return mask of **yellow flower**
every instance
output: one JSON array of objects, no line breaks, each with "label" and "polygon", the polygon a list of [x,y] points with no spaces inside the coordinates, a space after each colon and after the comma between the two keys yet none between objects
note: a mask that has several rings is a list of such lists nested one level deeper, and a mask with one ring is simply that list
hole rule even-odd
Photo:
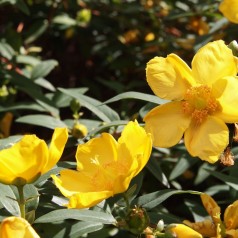
[{"label": "yellow flower", "polygon": [[173,237],[178,238],[202,238],[202,235],[197,232],[189,227],[185,225],[181,224],[172,224],[168,226],[169,233],[172,233]]},{"label": "yellow flower", "polygon": [[238,200],[236,201],[232,204],[227,207],[224,214],[224,221],[223,223],[220,217],[220,212],[221,214],[220,208],[214,200],[208,195],[204,193],[204,194],[201,195],[201,199],[206,210],[210,216],[211,216],[212,220],[206,220],[199,222],[192,223],[192,222],[185,220],[184,223],[185,224],[201,234],[206,237],[210,237],[223,238],[221,237],[237,238],[238,236]]},{"label": "yellow flower", "polygon": [[5,184],[22,185],[33,182],[43,174],[47,172],[57,163],[61,156],[66,142],[68,137],[67,128],[56,128],[53,135],[51,143],[49,149],[45,142],[34,135],[26,135],[22,137],[22,139],[11,147],[0,151],[0,182]]},{"label": "yellow flower", "polygon": [[101,137],[91,139],[91,140],[84,144],[78,146],[76,154],[77,166],[78,171],[68,170],[62,170],[59,177],[52,175],[56,186],[58,187],[63,195],[69,199],[68,208],[84,208],[93,206],[105,199],[114,195],[114,194],[121,193],[127,190],[131,179],[137,175],[147,163],[151,152],[152,146],[151,136],[136,122],[129,122],[125,127],[118,142],[108,133],[102,133]]},{"label": "yellow flower", "polygon": [[236,0],[226,0],[222,1],[219,7],[219,9],[224,16],[231,22],[236,23],[238,23],[238,1]]},{"label": "yellow flower", "polygon": [[40,238],[40,237],[26,220],[20,217],[8,217],[3,220],[0,226],[0,238]]},{"label": "yellow flower", "polygon": [[193,156],[197,156],[201,159],[212,163],[216,162],[228,143],[229,131],[225,123],[233,123],[238,121],[238,81],[236,76],[237,72],[237,58],[233,56],[232,52],[225,44],[220,40],[209,43],[200,49],[193,58],[191,70],[181,58],[174,54],[170,54],[166,58],[160,57],[156,57],[148,62],[146,70],[147,80],[154,93],[161,98],[173,101],[153,108],[144,118],[146,131],[152,134],[154,146],[165,147],[171,147],[178,143],[184,134],[185,145],[189,153]]},{"label": "yellow flower", "polygon": [[7,112],[0,121],[0,138],[5,138],[9,136],[10,134],[10,128],[12,123],[13,115],[12,113],[8,112]]}]

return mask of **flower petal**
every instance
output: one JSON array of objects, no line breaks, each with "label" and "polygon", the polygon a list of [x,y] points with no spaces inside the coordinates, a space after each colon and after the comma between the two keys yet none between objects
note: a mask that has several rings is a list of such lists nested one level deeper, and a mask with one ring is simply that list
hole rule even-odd
[{"label": "flower petal", "polygon": [[105,199],[114,195],[112,190],[107,190],[105,181],[100,181],[94,179],[86,173],[67,169],[61,171],[59,176],[53,175],[51,176],[53,179],[57,188],[58,188],[65,197],[69,198],[69,204],[67,204],[68,208],[85,208],[93,206]]},{"label": "flower petal", "polygon": [[216,113],[216,117],[218,117],[222,120],[227,123],[233,123],[238,122],[238,106],[237,108],[238,102],[238,93],[237,95],[238,89],[238,77],[227,77],[217,81],[217,83],[213,85],[213,91],[218,95],[217,99],[221,106],[222,110],[221,112]]},{"label": "flower petal", "polygon": [[119,155],[118,160],[123,164],[130,162],[132,164],[128,165],[128,173],[129,171],[133,171],[133,176],[136,176],[143,168],[147,163],[149,159],[151,153],[152,147],[152,142],[151,135],[147,133],[146,133],[145,129],[140,126],[137,121],[134,122],[130,121],[125,127],[122,132],[121,136],[118,141],[119,145]]},{"label": "flower petal", "polygon": [[183,223],[188,226],[192,228],[194,230],[198,232],[205,237],[215,237],[217,232],[216,231],[216,227],[212,220],[205,219],[204,221],[197,222],[193,223],[187,220],[184,220]]},{"label": "flower petal", "polygon": [[189,227],[183,224],[171,224],[169,228],[169,230],[174,236],[172,237],[181,238],[202,238],[203,236],[196,231]]},{"label": "flower petal", "polygon": [[226,147],[228,143],[229,139],[228,140],[229,133],[228,129],[224,122],[218,118],[213,117],[209,117],[200,125],[191,124],[189,128],[185,132],[184,138],[185,140],[185,145],[189,153],[193,156],[197,156],[201,159],[206,161],[210,163],[215,163],[219,159],[219,155],[223,152]]},{"label": "flower petal", "polygon": [[53,167],[54,167],[59,160],[62,154],[66,143],[68,138],[68,133],[67,128],[55,128],[50,145],[49,150],[49,155],[48,162],[45,166],[43,173],[45,173],[51,169]]},{"label": "flower petal", "polygon": [[219,8],[219,9],[226,18],[230,21],[234,23],[238,23],[238,10],[237,12],[238,6],[238,1],[236,0],[223,0],[220,5]]},{"label": "flower petal", "polygon": [[147,63],[146,72],[147,81],[152,90],[158,97],[170,100],[182,100],[187,89],[187,88],[193,84],[193,80],[191,74],[191,70],[183,60],[174,54],[170,54],[166,58],[160,57],[156,57],[151,60]]},{"label": "flower petal", "polygon": [[113,138],[113,136],[108,133],[102,133],[101,137],[91,139],[87,143],[78,145],[76,153],[77,164],[77,168],[79,171],[83,170],[87,170],[87,173],[92,174],[96,173],[95,172],[100,166],[103,167],[107,166],[112,163],[116,161],[117,161],[118,153],[118,145],[117,141]]},{"label": "flower petal", "polygon": [[69,209],[70,208],[77,208],[79,209],[84,208],[88,208],[96,205],[105,199],[112,196],[113,195],[111,191],[101,191],[99,192],[80,193],[77,193],[70,197],[69,204],[67,205]]},{"label": "flower petal", "polygon": [[228,48],[222,40],[220,40],[209,43],[201,48],[199,50],[194,57],[192,63],[192,73],[196,82],[201,84],[205,84],[211,86],[215,81],[223,78],[227,76],[235,76],[237,73],[237,59],[232,53],[231,49]]},{"label": "flower petal", "polygon": [[5,237],[5,238],[9,237],[24,238],[40,238],[40,237],[26,220],[20,217],[7,217],[1,222],[0,229],[0,237]]},{"label": "flower petal", "polygon": [[238,200],[236,201],[227,207],[224,214],[224,222],[227,230],[233,229],[237,229],[238,227]]},{"label": "flower petal", "polygon": [[181,102],[170,102],[156,107],[149,112],[144,118],[146,131],[152,134],[153,142],[153,146],[164,147],[170,147],[178,143],[182,137],[184,132],[188,127],[190,123],[191,119],[183,114]]},{"label": "flower petal", "polygon": [[34,135],[25,135],[22,139],[11,147],[0,151],[0,181],[5,184],[16,184],[18,179],[25,180],[25,183],[30,183],[36,180],[41,174],[44,167],[45,163],[47,163],[48,155],[48,148],[45,142],[41,140]]},{"label": "flower petal", "polygon": [[217,224],[221,222],[220,217],[220,208],[217,204],[215,200],[210,196],[208,194],[202,193],[201,195],[201,199],[204,207],[208,213],[211,217],[215,225],[216,224]]}]

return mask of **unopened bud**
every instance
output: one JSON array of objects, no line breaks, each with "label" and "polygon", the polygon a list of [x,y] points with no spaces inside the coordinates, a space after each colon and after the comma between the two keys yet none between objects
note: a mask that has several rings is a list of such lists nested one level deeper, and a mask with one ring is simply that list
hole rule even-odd
[{"label": "unopened bud", "polygon": [[72,136],[77,139],[78,139],[82,138],[86,136],[88,132],[87,127],[84,125],[79,123],[75,123],[72,129]]}]

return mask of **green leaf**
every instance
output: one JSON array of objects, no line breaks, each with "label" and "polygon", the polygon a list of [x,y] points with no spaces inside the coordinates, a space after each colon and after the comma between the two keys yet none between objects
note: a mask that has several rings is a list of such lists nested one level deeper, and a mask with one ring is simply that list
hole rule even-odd
[{"label": "green leaf", "polygon": [[50,91],[54,92],[55,91],[56,91],[55,87],[47,80],[43,78],[37,78],[34,82],[42,87],[43,87],[49,90]]},{"label": "green leaf", "polygon": [[30,13],[29,9],[25,2],[22,0],[17,0],[16,5],[21,11],[27,15],[31,14]]},{"label": "green leaf", "polygon": [[137,205],[149,210],[159,205],[168,198],[173,195],[178,194],[182,194],[186,193],[193,194],[201,194],[201,192],[194,191],[190,190],[184,190],[186,191],[180,190],[167,189],[165,190],[159,191],[144,195],[138,198],[133,201],[133,204]]},{"label": "green leaf", "polygon": [[12,47],[8,44],[2,41],[0,43],[0,55],[1,55],[9,60],[13,59],[12,58],[15,54],[15,53]]},{"label": "green leaf", "polygon": [[105,105],[102,105],[102,102],[79,93],[74,93],[76,92],[70,89],[58,88],[58,90],[76,99],[80,102],[81,105],[85,107],[91,111],[96,115],[102,120],[106,122],[110,122],[113,121],[118,120],[120,119],[118,114],[113,110],[109,107]]},{"label": "green leaf", "polygon": [[26,102],[22,102],[20,103],[16,103],[12,106],[4,107],[0,106],[0,112],[6,112],[16,110],[31,110],[45,112],[45,108],[36,103]]},{"label": "green leaf", "polygon": [[16,121],[16,122],[30,124],[40,126],[51,129],[55,129],[57,127],[67,127],[65,123],[59,119],[55,118],[51,116],[38,114],[36,115],[29,115],[21,117],[19,117]]},{"label": "green leaf", "polygon": [[103,224],[99,223],[91,222],[82,221],[84,222],[78,222],[70,227],[70,232],[67,232],[67,227],[62,229],[61,231],[56,234],[53,238],[61,238],[66,237],[65,234],[67,234],[67,238],[76,238],[83,237],[85,234],[97,231],[103,228]]},{"label": "green leaf", "polygon": [[236,190],[238,190],[237,177],[231,176],[232,175],[227,175],[214,171],[212,171],[208,170],[210,174],[211,175],[219,179],[224,182],[228,185]]},{"label": "green leaf", "polygon": [[86,221],[99,222],[105,224],[114,224],[116,221],[114,217],[110,214],[102,212],[89,210],[68,209],[67,209],[58,209],[60,210],[55,210],[48,213],[42,216],[35,220],[35,223],[40,223],[57,222],[62,221],[66,219],[73,219],[77,220]]},{"label": "green leaf", "polygon": [[130,91],[132,92],[128,92],[122,93],[104,102],[104,104],[106,104],[118,101],[124,99],[136,99],[145,101],[157,104],[163,104],[167,102],[168,102],[168,100],[160,99],[160,98],[156,96],[143,93],[137,92]]},{"label": "green leaf", "polygon": [[60,15],[53,18],[52,22],[56,24],[60,24],[68,26],[73,26],[77,24],[76,20],[72,18],[65,14],[64,15]]},{"label": "green leaf", "polygon": [[182,174],[189,168],[195,164],[198,161],[194,159],[187,155],[188,156],[182,155],[178,160],[178,161],[175,166],[171,172],[169,176],[169,180],[173,180]]},{"label": "green leaf", "polygon": [[46,76],[57,66],[58,66],[58,62],[55,60],[47,60],[45,61],[40,63],[35,66],[32,71],[31,75],[31,79],[36,80],[34,79],[43,78]]},{"label": "green leaf", "polygon": [[31,80],[28,78],[13,71],[8,71],[8,77],[11,81],[14,84],[22,91],[29,95],[46,109],[46,111],[50,112],[51,114],[52,115],[57,117],[59,114],[59,110],[53,104],[42,92],[41,88]]},{"label": "green leaf", "polygon": [[0,201],[5,208],[8,212],[15,216],[20,216],[20,211],[18,203],[16,200],[17,199],[12,189],[9,185],[5,185],[0,183]]},{"label": "green leaf", "polygon": [[25,41],[24,43],[26,44],[30,44],[31,43],[37,39],[45,32],[48,27],[48,23],[49,24],[47,20],[45,18],[44,20],[40,20],[36,22],[32,23],[30,29],[27,31]]},{"label": "green leaf", "polygon": [[153,157],[151,157],[146,166],[148,169],[155,177],[159,181],[168,188],[170,187],[168,180],[166,176],[163,172],[157,158]]}]

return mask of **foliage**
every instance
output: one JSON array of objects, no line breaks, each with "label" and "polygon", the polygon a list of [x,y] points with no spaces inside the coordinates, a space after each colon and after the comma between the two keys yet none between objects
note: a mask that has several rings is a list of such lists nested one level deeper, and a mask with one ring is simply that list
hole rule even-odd
[{"label": "foliage", "polygon": [[[232,123],[228,125],[230,132],[230,154],[235,161],[233,166],[227,167],[218,161],[214,165],[192,157],[187,151],[183,142],[169,148],[154,147],[147,165],[132,181],[128,190],[123,194],[117,194],[88,209],[66,209],[67,200],[54,185],[51,175],[59,174],[62,169],[76,169],[75,155],[77,147],[98,136],[103,132],[111,133],[117,140],[128,121],[136,119],[143,127],[143,118],[151,109],[168,101],[153,95],[146,81],[145,69],[147,62],[155,56],[165,57],[171,53],[177,54],[189,64],[198,49],[211,41],[223,39],[227,45],[233,41],[238,32],[237,25],[230,22],[222,15],[218,8],[221,1],[201,0],[174,1],[170,0],[61,0],[0,0],[0,150],[11,147],[25,134],[35,134],[48,143],[55,127],[68,127],[69,138],[60,161],[49,171],[40,176],[34,183],[25,185],[24,192],[26,219],[40,236],[45,238],[80,237],[137,237],[148,226],[164,232],[164,225],[160,227],[162,219],[165,225],[181,223],[185,219],[197,221],[204,220],[206,213],[197,194],[206,193],[214,197],[220,207],[225,208],[237,199],[237,145],[232,139],[235,128]],[[12,216],[21,216],[18,189],[13,185],[0,184],[0,220]],[[145,219],[138,225],[137,214]],[[131,216],[137,218],[131,223]],[[221,156],[226,156],[226,151]]]}]

